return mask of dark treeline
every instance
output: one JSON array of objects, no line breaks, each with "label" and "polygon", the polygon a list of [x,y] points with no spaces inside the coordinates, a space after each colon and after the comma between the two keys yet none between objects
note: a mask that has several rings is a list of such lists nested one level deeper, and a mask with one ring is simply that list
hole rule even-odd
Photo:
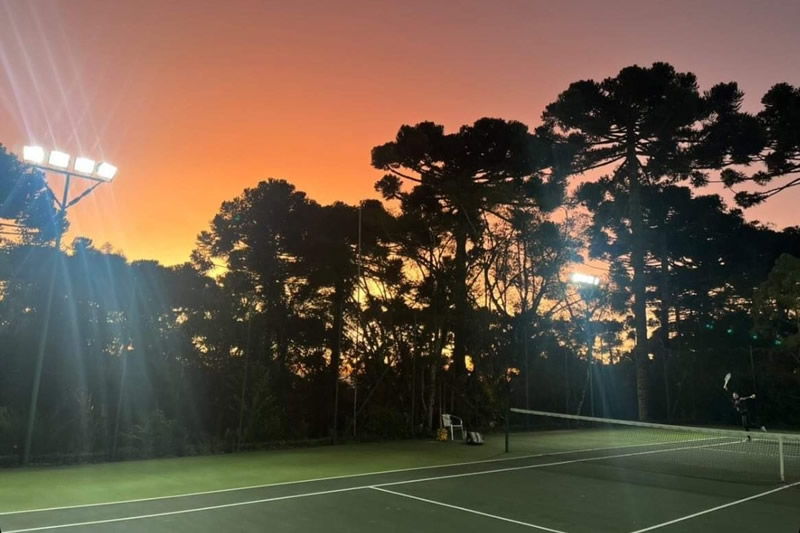
[{"label": "dark treeline", "polygon": [[[52,245],[67,224],[53,206],[42,175],[4,150],[0,154],[0,458],[5,465],[21,462],[34,399],[37,403],[31,443],[34,461],[49,462],[210,453],[291,444],[431,435],[444,411],[462,416],[470,426],[487,430],[502,424],[507,405],[564,412],[692,423],[732,423],[736,419],[721,385],[725,372],[733,372],[735,390],[758,393],[758,414],[773,427],[800,423],[800,228],[777,230],[745,219],[741,210],[697,189],[717,179],[736,189],[738,205],[751,206],[797,184],[800,167],[800,90],[781,83],[763,97],[763,111],[754,116],[740,111],[742,95],[734,82],[700,91],[694,75],[658,63],[648,68],[628,67],[609,80],[574,82],[544,111],[542,125],[533,131],[520,122],[485,118],[451,133],[433,122],[401,127],[395,139],[372,149],[372,165],[386,173],[375,186],[385,200],[321,205],[283,179],[260,182],[222,205],[186,264],[168,268],[154,261],[134,261],[81,237],[60,251]],[[602,278],[598,286],[570,279],[575,269]]]}]

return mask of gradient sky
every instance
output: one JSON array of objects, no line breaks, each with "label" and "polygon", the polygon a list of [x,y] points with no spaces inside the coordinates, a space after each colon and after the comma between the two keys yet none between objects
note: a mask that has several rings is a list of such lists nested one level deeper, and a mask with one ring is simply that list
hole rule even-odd
[{"label": "gradient sky", "polygon": [[[393,138],[400,124],[432,119],[452,129],[486,115],[519,120],[535,126],[545,105],[573,80],[611,76],[624,66],[664,61],[697,74],[703,89],[721,81],[736,80],[747,95],[746,108],[757,111],[762,93],[781,80],[800,86],[800,3],[788,0],[653,1],[423,0],[304,1],[240,0],[0,0],[0,142],[16,153],[28,142],[111,161],[120,168],[116,182],[103,186],[71,211],[70,239],[78,233],[121,250],[131,259],[155,258],[169,265],[187,260],[198,232],[205,229],[221,203],[267,177],[285,178],[320,202],[377,197],[372,185],[381,175],[369,165],[370,148]],[[749,217],[782,226],[798,224],[799,188],[747,213]]]}]

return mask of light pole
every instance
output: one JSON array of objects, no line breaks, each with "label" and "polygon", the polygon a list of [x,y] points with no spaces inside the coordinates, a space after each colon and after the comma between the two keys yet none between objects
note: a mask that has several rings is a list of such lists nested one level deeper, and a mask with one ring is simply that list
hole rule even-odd
[{"label": "light pole", "polygon": [[589,306],[589,300],[600,283],[600,279],[594,276],[577,272],[574,272],[570,278],[571,282],[578,287],[586,287],[589,291],[589,299],[582,294],[580,294],[586,305],[586,325],[587,347],[587,357],[589,365],[589,380],[590,412],[592,417],[595,417],[594,402],[594,357],[593,353],[594,341],[594,336],[591,331],[591,323],[592,311]]},{"label": "light pole", "polygon": [[[64,188],[60,199],[45,181],[47,188],[59,210],[59,218],[55,246],[56,250],[60,251],[67,209],[86,197],[101,184],[111,182],[116,174],[118,168],[107,162],[98,163],[94,160],[86,157],[76,157],[73,163],[69,154],[56,150],[49,151],[49,156],[41,146],[23,146],[23,161],[45,173],[57,173],[65,176]],[[58,261],[54,261],[49,286],[47,302],[44,315],[46,322],[39,344],[33,382],[23,459],[23,464],[29,464],[37,409],[44,355],[46,349],[47,337]],[[73,199],[68,198],[72,178],[84,179],[94,183]]]},{"label": "light pole", "polygon": [[[56,173],[65,176],[64,187],[60,199],[45,181],[45,184],[59,210],[60,226],[57,230],[56,241],[56,248],[60,249],[67,209],[71,207],[87,196],[100,185],[111,182],[117,173],[117,167],[107,162],[98,163],[94,160],[86,157],[76,157],[73,163],[71,156],[67,153],[56,150],[49,151],[49,156],[41,146],[23,146],[23,160],[29,164],[45,173]],[[74,198],[69,200],[69,194],[72,178],[84,179],[93,183],[90,187]]]}]

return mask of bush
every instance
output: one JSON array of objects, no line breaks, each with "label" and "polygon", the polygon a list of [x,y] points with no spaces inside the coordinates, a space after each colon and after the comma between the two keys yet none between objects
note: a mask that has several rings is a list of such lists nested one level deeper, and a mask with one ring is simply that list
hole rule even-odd
[{"label": "bush", "polygon": [[7,407],[0,406],[0,455],[17,455],[21,446],[21,442],[19,442],[21,426],[21,418],[13,411]]},{"label": "bush", "polygon": [[143,424],[136,424],[131,431],[121,435],[122,444],[119,449],[119,456],[124,459],[133,458],[177,456],[184,455],[185,447],[185,439],[175,420],[168,419],[162,410],[156,409],[151,412]]},{"label": "bush", "polygon": [[363,437],[373,436],[383,439],[405,438],[409,435],[408,422],[404,413],[392,406],[388,406],[376,404],[370,406],[368,411],[359,425],[359,429]]}]

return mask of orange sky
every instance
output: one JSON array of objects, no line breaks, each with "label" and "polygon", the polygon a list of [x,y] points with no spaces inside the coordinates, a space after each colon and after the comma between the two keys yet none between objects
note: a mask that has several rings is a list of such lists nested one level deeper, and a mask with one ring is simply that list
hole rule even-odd
[{"label": "orange sky", "polygon": [[[198,231],[205,229],[221,203],[265,177],[284,177],[322,203],[376,196],[372,185],[381,175],[369,166],[370,147],[391,140],[400,124],[432,119],[452,129],[486,115],[514,119],[536,126],[543,107],[573,80],[610,76],[626,65],[661,60],[697,73],[704,88],[720,81],[737,80],[748,95],[747,108],[756,110],[761,95],[776,81],[800,85],[799,37],[800,3],[785,1],[583,1],[505,0],[489,1],[433,0],[296,1],[248,0],[0,0],[0,141],[15,152],[29,141],[111,161],[119,167],[117,181],[102,187],[72,210],[70,238],[80,233],[123,250],[130,259],[155,258],[169,265],[187,260]],[[795,206],[800,198],[800,189],[784,194],[748,215],[781,227],[800,223]]]}]

